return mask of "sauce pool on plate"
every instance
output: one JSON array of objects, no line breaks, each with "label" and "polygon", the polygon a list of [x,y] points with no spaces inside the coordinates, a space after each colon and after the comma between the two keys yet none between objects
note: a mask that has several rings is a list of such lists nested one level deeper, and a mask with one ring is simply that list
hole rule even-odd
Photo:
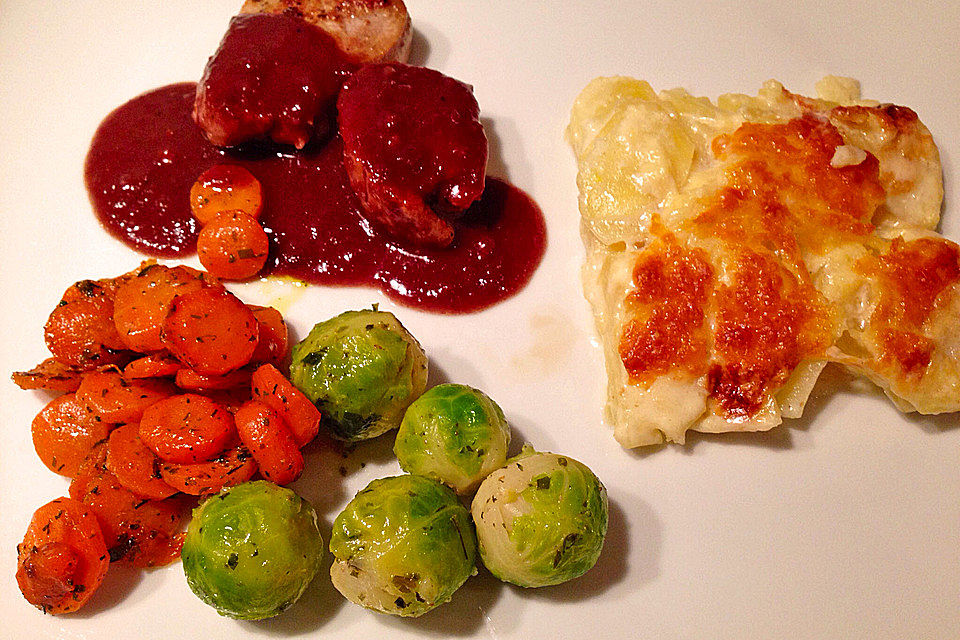
[{"label": "sauce pool on plate", "polygon": [[264,208],[260,219],[270,238],[270,254],[263,274],[292,276],[313,284],[376,286],[397,302],[433,312],[466,313],[486,308],[520,291],[540,262],[547,242],[543,215],[530,197],[504,180],[488,177],[482,197],[455,223],[456,239],[445,250],[404,247],[370,224],[361,214],[361,208],[344,171],[342,145],[338,137],[322,147],[287,153],[252,148],[223,150],[208,142],[190,117],[197,86],[193,83],[179,83],[152,90],[118,107],[99,125],[84,165],[86,184],[97,218],[110,233],[134,249],[165,258],[193,252],[200,227],[190,211],[189,189],[204,170],[221,163],[237,164],[249,170],[263,185]]}]

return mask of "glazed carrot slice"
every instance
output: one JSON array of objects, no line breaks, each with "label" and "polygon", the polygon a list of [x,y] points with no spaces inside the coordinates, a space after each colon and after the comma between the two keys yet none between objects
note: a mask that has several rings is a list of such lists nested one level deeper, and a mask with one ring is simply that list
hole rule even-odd
[{"label": "glazed carrot slice", "polygon": [[32,518],[22,543],[18,547],[18,565],[16,577],[20,589],[27,601],[41,609],[44,613],[59,614],[76,611],[85,604],[100,585],[109,565],[109,559],[103,533],[93,511],[78,501],[62,496],[37,509]]},{"label": "glazed carrot slice", "polygon": [[201,288],[209,283],[199,276],[198,271],[184,267],[169,267],[157,264],[148,264],[118,288],[115,300],[114,321],[119,336],[129,348],[142,353],[162,350],[164,346],[161,336],[163,322],[176,295]]},{"label": "glazed carrot slice", "polygon": [[193,501],[182,496],[175,496],[160,501],[143,498],[123,487],[106,466],[107,442],[94,449],[78,475],[72,482],[69,490],[70,496],[86,505],[94,512],[101,527],[110,560],[139,567],[162,566],[178,559],[183,537],[182,528],[188,517]]},{"label": "glazed carrot slice", "polygon": [[182,492],[193,495],[205,495],[219,492],[221,489],[246,482],[256,473],[258,467],[253,457],[245,447],[239,446],[227,450],[211,461],[202,463],[182,465],[172,464],[163,464],[160,469],[161,475],[166,483]]},{"label": "glazed carrot slice", "polygon": [[196,392],[218,403],[227,409],[229,412],[234,413],[242,405],[252,399],[252,394],[249,384],[243,386],[220,390],[204,390]]},{"label": "glazed carrot slice", "polygon": [[145,409],[156,402],[175,394],[175,388],[168,380],[156,379],[139,379],[127,380],[119,372],[110,370],[85,373],[76,394],[77,400],[84,406],[90,414],[108,423],[135,422],[139,421]]},{"label": "glazed carrot slice", "polygon": [[228,210],[240,210],[254,218],[258,218],[262,209],[262,192],[260,183],[248,170],[237,165],[220,164],[212,167],[203,173],[191,187],[190,196],[191,211],[201,224],[206,224],[220,212]]},{"label": "glazed carrot slice", "polygon": [[184,367],[177,371],[175,381],[177,386],[185,390],[225,390],[240,387],[249,386],[251,374],[250,369],[238,369],[218,376],[201,374],[191,369]]},{"label": "glazed carrot slice", "polygon": [[114,301],[113,281],[107,286],[99,281],[84,280],[74,284],[65,292],[61,300],[50,315],[44,327],[45,342],[52,355],[63,364],[87,370],[106,364],[124,363],[130,360],[130,354],[126,351],[127,347],[117,332],[113,319]]},{"label": "glazed carrot slice", "polygon": [[32,421],[31,430],[34,447],[41,460],[53,472],[69,477],[74,477],[78,472],[81,465],[96,443],[106,438],[114,425],[91,416],[72,392],[56,398],[47,404]]},{"label": "glazed carrot slice", "polygon": [[164,323],[163,337],[169,351],[183,363],[199,373],[210,375],[220,375],[247,364],[255,351],[258,340],[258,325],[253,313],[234,295],[226,291],[208,287],[175,297]]},{"label": "glazed carrot slice", "polygon": [[284,419],[299,447],[303,447],[317,436],[322,415],[314,404],[301,392],[275,367],[266,363],[255,371],[251,380],[254,397],[274,410]]},{"label": "glazed carrot slice", "polygon": [[264,307],[252,305],[248,305],[257,321],[258,325],[258,344],[250,362],[263,363],[271,363],[279,366],[288,355],[288,329],[281,313],[272,307]]},{"label": "glazed carrot slice", "polygon": [[220,212],[203,227],[198,237],[197,244],[198,257],[204,268],[217,277],[230,280],[244,280],[255,276],[263,267],[268,257],[269,243],[267,235],[257,220],[244,212],[236,210]]},{"label": "glazed carrot slice", "polygon": [[138,425],[134,423],[118,426],[109,435],[106,465],[109,470],[124,487],[142,497],[159,500],[173,495],[177,490],[166,483],[162,478],[160,471],[161,462],[154,454],[140,439]]},{"label": "glazed carrot slice", "polygon": [[83,369],[64,364],[52,357],[45,360],[29,371],[12,373],[12,381],[24,390],[41,389],[63,392],[74,392],[79,385]]},{"label": "glazed carrot slice", "polygon": [[264,478],[279,485],[284,485],[294,481],[301,475],[304,467],[304,459],[291,432],[278,413],[262,402],[252,400],[239,408],[235,414],[237,430],[241,440],[254,457]]},{"label": "glazed carrot slice", "polygon": [[158,401],[145,410],[139,426],[139,433],[143,443],[165,462],[189,464],[211,460],[226,448],[236,434],[233,417],[225,407],[206,397],[195,394],[182,394]]},{"label": "glazed carrot slice", "polygon": [[123,370],[123,377],[129,380],[141,378],[164,377],[174,376],[182,366],[178,361],[168,354],[164,353],[156,353],[131,361]]}]

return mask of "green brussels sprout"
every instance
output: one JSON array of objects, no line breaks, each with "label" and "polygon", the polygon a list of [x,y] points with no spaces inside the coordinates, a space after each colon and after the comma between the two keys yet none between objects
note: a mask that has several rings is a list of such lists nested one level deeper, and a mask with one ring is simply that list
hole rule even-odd
[{"label": "green brussels sprout", "polygon": [[505,464],[511,435],[509,426],[500,407],[483,392],[461,384],[441,384],[427,391],[411,404],[404,416],[397,434],[394,450],[402,468],[408,472],[433,478],[448,485],[461,495],[473,492],[487,475]]},{"label": "green brussels sprout", "polygon": [[336,557],[330,571],[333,585],[349,600],[359,605],[385,613],[408,617],[417,617],[448,601],[456,590],[475,572],[476,536],[467,511],[450,489],[431,479],[414,475],[402,475],[373,481],[356,495],[334,521],[329,550]]},{"label": "green brussels sprout", "polygon": [[193,592],[222,615],[242,619],[262,619],[277,615],[297,601],[319,570],[323,552],[323,544],[313,507],[291,490],[263,480],[241,484],[207,499],[195,509],[182,548],[182,563],[188,584]]},{"label": "green brussels sprout", "polygon": [[550,453],[538,453],[526,446],[523,452],[504,467],[492,473],[483,481],[472,503],[472,513],[477,531],[480,556],[486,567],[499,579],[524,587],[536,587],[558,584],[580,576],[594,566],[600,554],[607,528],[608,504],[606,489],[589,468],[574,459]]},{"label": "green brussels sprout", "polygon": [[324,422],[338,439],[356,441],[375,437],[398,426],[405,410],[426,388],[427,358],[416,340],[391,313],[374,310],[348,311],[314,326],[307,337],[293,347],[290,378],[294,385],[312,400],[322,412]]}]

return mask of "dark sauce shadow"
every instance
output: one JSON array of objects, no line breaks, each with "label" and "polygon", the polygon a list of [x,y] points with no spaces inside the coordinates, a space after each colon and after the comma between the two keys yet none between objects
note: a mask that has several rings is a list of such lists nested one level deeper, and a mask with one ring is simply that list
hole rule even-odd
[{"label": "dark sauce shadow", "polygon": [[746,432],[702,433],[691,431],[687,432],[686,441],[681,450],[685,455],[692,455],[696,447],[702,442],[714,442],[729,446],[748,446],[764,448],[775,450],[787,450],[793,448],[793,442],[788,423],[784,423],[767,431]]},{"label": "dark sauce shadow", "polygon": [[396,437],[396,430],[394,429],[375,438],[354,443],[335,442],[335,446],[339,445],[342,459],[346,466],[347,476],[369,463],[377,465],[383,465],[396,460],[393,450]]},{"label": "dark sauce shadow", "polygon": [[934,415],[925,415],[916,413],[904,414],[904,418],[913,425],[922,429],[925,433],[938,434],[955,429],[960,428],[960,414],[954,413],[949,413]]},{"label": "dark sauce shadow", "polygon": [[311,503],[321,517],[327,515],[346,499],[343,480],[346,474],[340,470],[344,464],[341,449],[342,443],[335,441],[322,431],[317,437],[302,450],[305,458],[304,474],[291,486],[296,492]]},{"label": "dark sauce shadow", "polygon": [[[960,169],[955,165],[953,156],[947,148],[940,149],[940,158],[943,175],[949,176],[954,175]],[[945,212],[951,210],[952,194],[947,190],[944,194],[942,201],[941,211]],[[935,230],[942,233],[942,223],[943,221],[942,216]]]},{"label": "dark sauce shadow", "polygon": [[451,379],[444,369],[440,366],[435,358],[429,358],[427,384],[426,388],[429,389],[435,386],[451,382]]},{"label": "dark sauce shadow", "polygon": [[503,159],[502,152],[502,143],[500,137],[497,132],[497,126],[496,121],[490,118],[481,117],[481,123],[487,138],[488,146],[487,165],[486,169],[487,175],[503,179],[504,180],[509,180],[509,170]]},{"label": "dark sauce shadow", "polygon": [[[71,617],[82,618],[89,618],[118,605],[126,599],[143,578],[145,571],[139,568],[113,563],[109,568],[101,585],[85,606],[79,611],[71,614]],[[161,567],[156,570],[173,570],[182,571],[176,562],[177,568]]]},{"label": "dark sauce shadow", "polygon": [[410,50],[407,63],[416,66],[426,66],[431,52],[431,46],[430,42],[419,29],[414,28],[412,32]]},{"label": "dark sauce shadow", "polygon": [[461,637],[475,635],[482,626],[489,612],[499,598],[502,591],[502,583],[486,571],[481,568],[476,576],[469,578],[465,584],[455,592],[450,601],[418,618],[401,619],[384,615],[380,617],[386,626],[401,630],[413,630],[426,636],[439,637]]},{"label": "dark sauce shadow", "polygon": [[[511,434],[511,438],[507,455],[508,459],[517,455],[521,452],[524,445],[529,445],[534,446],[534,441],[524,436],[524,428],[518,425],[517,420],[508,415],[507,419],[510,426]],[[548,449],[537,449],[545,451]],[[540,444],[538,439],[536,443]]]}]

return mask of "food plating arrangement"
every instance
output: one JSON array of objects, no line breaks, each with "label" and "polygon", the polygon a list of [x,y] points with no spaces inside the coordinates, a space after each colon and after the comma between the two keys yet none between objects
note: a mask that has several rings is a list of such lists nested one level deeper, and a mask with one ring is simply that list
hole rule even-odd
[{"label": "food plating arrangement", "polygon": [[[576,19],[551,2],[516,9],[529,23],[498,14],[459,41],[442,14],[462,16],[466,8],[399,0],[248,0],[224,14],[220,43],[196,59],[196,82],[147,83],[91,118],[74,174],[90,202],[77,223],[92,241],[58,247],[53,258],[85,269],[15,267],[39,284],[4,354],[12,376],[4,432],[13,444],[1,461],[8,574],[3,608],[19,638],[112,637],[137,617],[154,619],[162,637],[340,636],[345,637],[956,637],[960,630],[955,594],[960,587],[960,438],[960,265],[955,198],[956,121],[862,96],[858,79],[825,74],[810,97],[767,79],[756,95],[717,92],[715,101],[672,86],[690,81],[643,65],[617,66],[585,49],[556,87],[579,36],[619,22],[610,6]],[[490,91],[484,72],[528,79],[508,97]],[[522,59],[526,45],[530,60],[463,62],[504,50]],[[490,37],[531,28],[530,41]],[[567,32],[554,43],[537,20]],[[911,546],[921,533],[937,548],[928,552]],[[872,95],[884,89],[854,66]],[[36,241],[51,249],[66,227]],[[623,6],[627,27],[647,21]],[[22,6],[8,28],[30,24]],[[5,180],[23,169],[0,162]],[[950,602],[928,605],[934,591]]]}]

